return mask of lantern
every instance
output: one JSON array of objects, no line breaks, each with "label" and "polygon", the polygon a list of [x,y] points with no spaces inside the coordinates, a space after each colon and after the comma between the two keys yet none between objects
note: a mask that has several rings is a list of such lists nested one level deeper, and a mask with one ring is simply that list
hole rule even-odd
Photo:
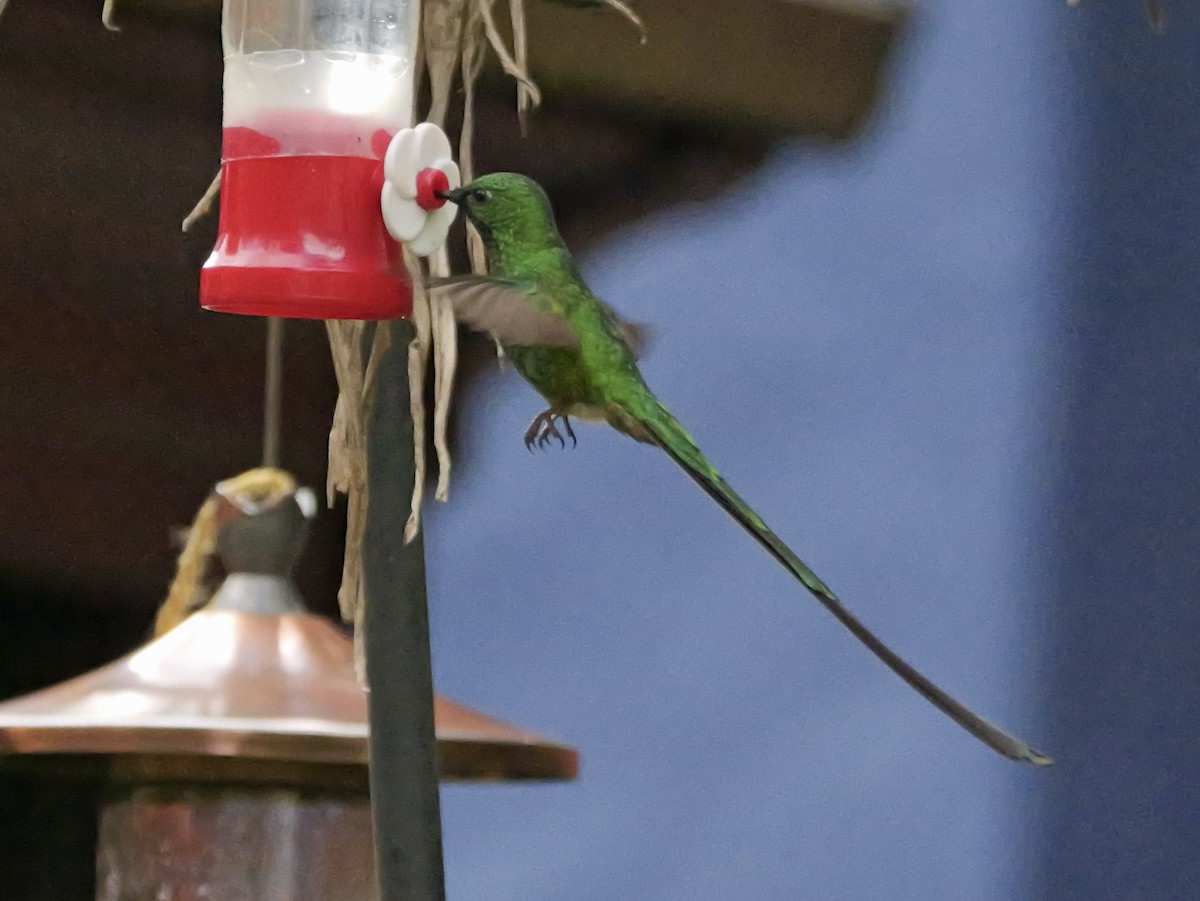
[{"label": "lantern", "polygon": [[[96,854],[96,901],[169,898],[217,901],[368,901],[377,897],[372,822],[368,791],[368,703],[356,680],[351,639],[332,623],[306,610],[289,577],[317,503],[308,489],[281,491],[265,497],[218,488],[216,551],[228,575],[207,607],[129,655],[82,676],[0,705],[0,772],[24,759],[49,772],[91,777],[103,784]],[[484,782],[575,778],[578,755],[571,749],[438,695],[434,704],[441,778]]]},{"label": "lantern", "polygon": [[420,0],[374,0],[370,4],[335,0],[224,0],[222,29],[225,58],[220,222],[217,243],[201,274],[200,304],[207,309],[248,314],[329,319],[382,319],[407,315],[411,309],[411,291],[399,247],[387,234],[380,211],[384,156],[394,134],[411,123],[415,47]]}]

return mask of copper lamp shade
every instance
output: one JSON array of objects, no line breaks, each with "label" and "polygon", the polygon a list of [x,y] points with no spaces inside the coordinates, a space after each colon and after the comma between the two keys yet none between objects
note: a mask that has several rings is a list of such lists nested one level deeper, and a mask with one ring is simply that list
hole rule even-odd
[{"label": "copper lamp shade", "polygon": [[[0,754],[106,755],[115,775],[137,768],[148,778],[174,771],[190,779],[223,779],[234,773],[271,772],[273,782],[312,784],[330,779],[340,784],[356,777],[365,786],[368,730],[365,692],[356,684],[351,640],[326,619],[309,613],[262,614],[209,608],[194,614],[170,632],[117,661],[67,682],[0,704]],[[570,779],[577,773],[577,752],[445,698],[436,698],[435,717],[442,778],[466,780]]]},{"label": "copper lamp shade", "polygon": [[[101,809],[97,850],[97,901],[125,901],[132,898],[204,898],[210,901],[370,901],[377,898],[367,777],[367,701],[354,676],[352,641],[329,621],[308,613],[266,614],[207,608],[142,648],[102,668],[53,687],[0,704],[0,755],[101,778],[108,787]],[[570,779],[577,773],[577,752],[439,696],[434,702],[441,778],[467,780]]]},{"label": "copper lamp shade", "polygon": [[[317,505],[313,495],[280,470],[259,469],[223,482],[214,487],[215,550],[229,573],[208,604],[159,637],[117,661],[67,682],[0,704],[0,755],[91,755],[107,760],[113,775],[135,779],[225,780],[263,772],[271,783],[345,784],[348,778],[366,786],[368,719],[366,695],[356,681],[352,640],[328,620],[307,612],[289,577]],[[435,717],[441,776],[449,780],[573,779],[577,771],[577,752],[447,699],[436,698]]]}]

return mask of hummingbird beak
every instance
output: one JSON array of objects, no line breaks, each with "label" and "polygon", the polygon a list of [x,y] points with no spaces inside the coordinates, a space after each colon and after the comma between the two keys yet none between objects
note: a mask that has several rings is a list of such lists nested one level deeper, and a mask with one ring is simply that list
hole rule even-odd
[{"label": "hummingbird beak", "polygon": [[462,187],[444,191],[436,191],[435,196],[453,203],[457,205],[461,205],[463,200],[468,192]]}]

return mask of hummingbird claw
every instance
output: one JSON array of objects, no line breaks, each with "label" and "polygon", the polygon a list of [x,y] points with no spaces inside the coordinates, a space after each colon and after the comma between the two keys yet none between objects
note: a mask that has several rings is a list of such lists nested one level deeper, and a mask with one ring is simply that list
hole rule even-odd
[{"label": "hummingbird claw", "polygon": [[552,440],[558,439],[561,448],[565,449],[566,440],[555,424],[556,420],[561,420],[567,436],[571,439],[573,448],[577,445],[577,439],[566,415],[551,409],[547,409],[534,418],[524,435],[524,442],[528,450],[532,452],[535,444],[540,449],[545,450]]}]

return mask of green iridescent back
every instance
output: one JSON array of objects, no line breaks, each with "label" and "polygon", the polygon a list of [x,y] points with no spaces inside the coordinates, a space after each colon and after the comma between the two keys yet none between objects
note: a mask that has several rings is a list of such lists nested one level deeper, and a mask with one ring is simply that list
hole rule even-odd
[{"label": "green iridescent back", "polygon": [[580,349],[535,345],[505,344],[505,352],[518,372],[543,395],[553,408],[600,407],[624,403],[650,409],[650,405],[636,403],[639,395],[649,395],[636,366],[635,354],[625,340],[612,313],[587,287],[559,234],[548,199],[538,184],[515,173],[494,173],[477,179],[472,185],[490,195],[488,201],[472,205],[470,214],[485,243],[490,274],[530,286],[530,306],[564,317],[580,342]]}]

